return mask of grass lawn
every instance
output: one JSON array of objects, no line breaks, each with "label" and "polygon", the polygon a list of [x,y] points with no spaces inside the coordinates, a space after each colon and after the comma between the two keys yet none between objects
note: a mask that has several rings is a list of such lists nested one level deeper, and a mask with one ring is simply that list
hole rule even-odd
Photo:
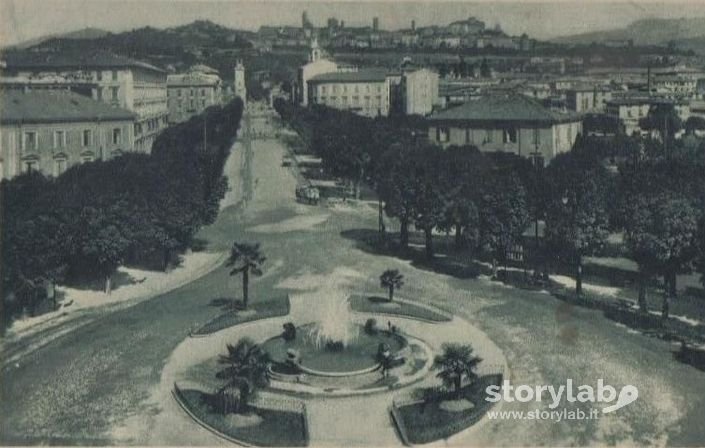
[{"label": "grass lawn", "polygon": [[179,391],[180,397],[189,410],[203,423],[233,438],[251,445],[262,446],[308,446],[308,437],[304,415],[300,412],[267,409],[252,407],[249,414],[235,414],[223,415],[212,411],[210,407],[204,400],[205,394],[199,390],[188,389]]},{"label": "grass lawn", "polygon": [[[472,384],[461,389],[460,395],[457,399],[454,395],[446,394],[431,401],[415,403],[392,409],[394,420],[409,443],[414,444],[422,444],[447,438],[467,428],[477,422],[493,404],[485,400],[487,386],[493,384],[501,384],[502,375],[487,375],[480,378]],[[450,409],[443,404],[466,401],[475,405],[468,409]]]},{"label": "grass lawn", "polygon": [[366,297],[358,295],[353,295],[349,300],[352,308],[354,311],[383,314],[396,315],[420,319],[435,322],[449,322],[451,319],[444,315],[424,307],[405,302],[389,302],[387,298],[377,297],[378,296]]},{"label": "grass lawn", "polygon": [[195,335],[204,335],[211,334],[229,327],[256,320],[273,317],[286,316],[290,310],[290,304],[287,296],[283,296],[266,301],[250,303],[247,309],[243,310],[229,310],[211,320],[197,330],[192,333]]}]

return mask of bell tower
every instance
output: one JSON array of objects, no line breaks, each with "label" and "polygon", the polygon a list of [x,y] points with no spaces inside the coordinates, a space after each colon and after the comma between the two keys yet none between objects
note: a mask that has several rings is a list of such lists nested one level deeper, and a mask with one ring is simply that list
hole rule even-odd
[{"label": "bell tower", "polygon": [[314,37],[311,42],[309,56],[309,62],[315,62],[321,59],[321,49],[318,43],[318,41],[317,37]]},{"label": "bell tower", "polygon": [[236,65],[234,69],[234,77],[233,84],[234,92],[235,96],[239,96],[245,103],[247,99],[247,92],[245,80],[245,68],[241,59],[238,59]]}]

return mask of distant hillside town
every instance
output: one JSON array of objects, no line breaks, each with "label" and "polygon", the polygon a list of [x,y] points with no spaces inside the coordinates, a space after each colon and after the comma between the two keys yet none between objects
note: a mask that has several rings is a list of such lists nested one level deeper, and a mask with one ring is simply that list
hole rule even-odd
[{"label": "distant hillside town", "polygon": [[445,25],[419,26],[412,20],[408,29],[385,31],[376,17],[369,26],[352,27],[333,17],[317,28],[303,11],[300,26],[262,26],[256,33],[234,30],[205,20],[163,30],[148,27],[117,34],[94,31],[49,38],[2,52],[0,73],[2,144],[0,178],[10,178],[35,168],[55,177],[74,164],[111,158],[125,152],[149,152],[156,136],[171,125],[187,121],[212,106],[224,104],[235,97],[273,100],[280,97],[303,106],[321,105],[370,117],[416,116],[426,120],[429,140],[438,144],[475,144],[479,149],[508,151],[526,155],[540,153],[546,161],[570,148],[579,134],[653,134],[659,132],[642,124],[653,108],[671,107],[682,122],[705,119],[705,71],[701,59],[663,46],[636,47],[633,41],[607,41],[588,46],[539,42],[525,35],[509,36],[497,25],[489,27],[474,16]]}]

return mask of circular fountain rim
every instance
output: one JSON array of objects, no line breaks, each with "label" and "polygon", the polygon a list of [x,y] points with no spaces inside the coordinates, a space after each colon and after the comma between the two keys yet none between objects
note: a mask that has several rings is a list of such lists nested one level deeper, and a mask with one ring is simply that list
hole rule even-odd
[{"label": "circular fountain rim", "polygon": [[[324,377],[345,377],[361,375],[373,372],[381,368],[381,362],[376,362],[374,364],[359,370],[339,371],[320,370],[305,366],[304,364],[298,364],[298,368],[305,374]],[[412,340],[420,341],[420,339],[410,335],[398,332],[388,334],[402,343],[402,349],[410,345]],[[278,376],[284,376],[294,378],[300,374],[292,374],[276,372],[270,367],[270,372]],[[275,339],[281,339],[283,336],[279,334],[263,340],[261,344],[268,342]],[[315,324],[317,322],[313,321],[297,325],[296,326],[297,329]],[[361,329],[364,327],[360,322],[352,321]],[[387,333],[387,330],[380,331]]]}]

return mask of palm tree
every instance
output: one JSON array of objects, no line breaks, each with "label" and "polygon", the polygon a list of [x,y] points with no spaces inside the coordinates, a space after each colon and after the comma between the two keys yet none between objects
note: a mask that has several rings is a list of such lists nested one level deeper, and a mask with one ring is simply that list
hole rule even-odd
[{"label": "palm tree", "polygon": [[395,288],[400,288],[404,284],[403,280],[404,276],[400,274],[398,270],[394,269],[387,269],[380,277],[380,286],[384,288],[388,288],[389,294],[389,302],[393,301],[393,297]]},{"label": "palm tree", "polygon": [[231,254],[225,266],[234,267],[230,273],[231,276],[242,272],[243,302],[243,306],[247,309],[248,301],[249,279],[250,272],[256,276],[262,276],[261,267],[267,258],[261,254],[259,243],[236,243],[232,245]]},{"label": "palm tree", "polygon": [[446,387],[453,388],[455,395],[459,395],[464,378],[472,381],[477,378],[475,370],[482,359],[473,354],[473,348],[469,345],[464,345],[453,343],[443,344],[443,353],[435,357],[433,368],[441,370],[436,376],[441,379]]},{"label": "palm tree", "polygon": [[269,370],[271,363],[270,356],[249,338],[242,338],[235,345],[227,344],[227,354],[219,356],[218,363],[226,366],[216,373],[216,377],[226,380],[226,384],[221,388],[220,392],[234,389],[239,392],[238,402],[245,404],[253,397],[257,389],[265,387],[269,384]]}]

